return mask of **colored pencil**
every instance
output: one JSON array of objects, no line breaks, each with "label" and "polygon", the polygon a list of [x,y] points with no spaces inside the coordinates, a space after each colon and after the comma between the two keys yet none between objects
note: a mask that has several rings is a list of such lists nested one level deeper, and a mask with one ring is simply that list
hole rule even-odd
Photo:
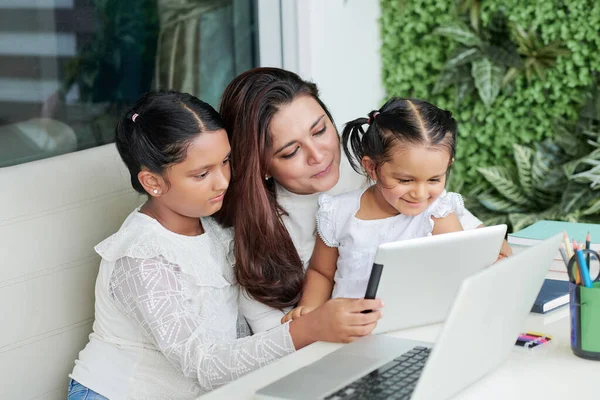
[{"label": "colored pencil", "polygon": [[569,259],[574,255],[573,250],[571,247],[570,240],[566,231],[563,231],[564,242],[565,246],[565,250]]},{"label": "colored pencil", "polygon": [[591,239],[590,232],[588,232],[586,236],[585,245],[587,247],[585,247],[587,251],[586,260],[588,267],[590,267],[591,266],[590,261],[590,255],[589,251],[590,249],[590,245]]},{"label": "colored pencil", "polygon": [[[575,261],[573,265],[573,270],[576,284],[580,284],[583,282],[581,274],[581,266],[578,259],[576,255],[574,254]],[[576,241],[574,239],[573,242],[573,252],[576,253],[578,249],[578,245]]]}]

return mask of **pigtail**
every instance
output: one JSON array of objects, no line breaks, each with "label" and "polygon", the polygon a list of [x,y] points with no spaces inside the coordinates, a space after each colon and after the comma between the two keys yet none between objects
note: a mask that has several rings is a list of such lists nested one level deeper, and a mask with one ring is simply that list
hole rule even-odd
[{"label": "pigtail", "polygon": [[371,117],[369,119],[365,118],[358,118],[347,123],[344,128],[342,134],[342,142],[344,151],[353,169],[357,172],[362,174],[363,173],[361,161],[364,155],[363,138],[366,133],[363,128],[363,125],[368,124]]}]

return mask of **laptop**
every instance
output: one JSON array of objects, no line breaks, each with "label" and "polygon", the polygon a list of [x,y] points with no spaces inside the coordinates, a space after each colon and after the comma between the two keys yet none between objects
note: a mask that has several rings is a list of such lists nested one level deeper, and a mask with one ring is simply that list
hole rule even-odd
[{"label": "laptop", "polygon": [[506,233],[506,225],[493,226],[408,240],[386,243],[379,246],[375,258],[370,280],[365,298],[374,298],[373,289],[378,287],[377,295],[386,304],[384,316],[379,322],[374,333],[382,333],[441,322],[446,318],[461,282],[467,277],[496,262]]},{"label": "laptop", "polygon": [[563,236],[559,234],[516,255],[503,260],[467,278],[462,282],[447,319],[435,344],[391,337],[384,335],[370,335],[345,346],[259,390],[256,394],[257,399],[287,399],[291,400],[322,399],[336,400],[347,399],[392,399],[437,400],[448,399],[492,371],[504,361],[513,347],[524,322],[540,289]]}]

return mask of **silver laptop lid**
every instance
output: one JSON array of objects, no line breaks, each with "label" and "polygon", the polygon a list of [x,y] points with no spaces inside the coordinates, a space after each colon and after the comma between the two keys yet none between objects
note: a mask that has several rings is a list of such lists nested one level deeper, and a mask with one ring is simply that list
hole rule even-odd
[{"label": "silver laptop lid", "polygon": [[493,370],[504,361],[514,346],[516,339],[541,287],[562,239],[562,233],[551,238],[512,257],[506,259],[465,280],[461,285],[456,299],[411,398],[415,400],[432,400],[449,398]]}]

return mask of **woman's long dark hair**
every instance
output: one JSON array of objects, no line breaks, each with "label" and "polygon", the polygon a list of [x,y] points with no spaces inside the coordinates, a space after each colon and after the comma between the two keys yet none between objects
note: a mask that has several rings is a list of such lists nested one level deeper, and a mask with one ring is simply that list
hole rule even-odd
[{"label": "woman's long dark hair", "polygon": [[236,259],[235,272],[238,283],[255,299],[267,305],[279,309],[296,304],[300,299],[304,277],[303,264],[287,230],[280,218],[286,213],[278,204],[273,180],[266,181],[265,177],[272,160],[272,136],[270,130],[271,120],[281,106],[289,104],[299,96],[309,96],[319,103],[326,113],[331,118],[329,111],[319,99],[317,86],[304,80],[294,73],[276,68],[255,68],[239,75],[226,88],[221,98],[220,112],[231,143],[232,177],[222,208],[216,216],[221,225],[234,226],[234,251]]}]

